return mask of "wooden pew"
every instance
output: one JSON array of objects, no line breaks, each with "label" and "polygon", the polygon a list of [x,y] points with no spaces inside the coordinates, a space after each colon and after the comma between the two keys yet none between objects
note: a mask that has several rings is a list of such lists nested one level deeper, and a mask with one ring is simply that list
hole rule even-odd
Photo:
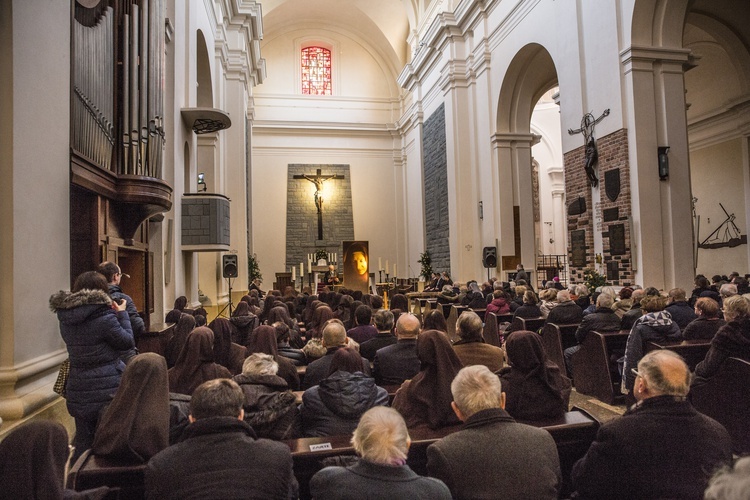
[{"label": "wooden pew", "polygon": [[483,322],[485,321],[486,308],[477,308],[473,309],[470,309],[478,315]]},{"label": "wooden pew", "polygon": [[535,332],[544,326],[545,319],[541,317],[535,318],[530,318],[514,317],[512,321],[510,326],[506,332],[506,335],[511,333],[515,331],[530,331]]},{"label": "wooden pew", "polygon": [[644,352],[648,352],[660,349],[667,349],[675,352],[681,356],[687,363],[691,371],[694,371],[696,366],[705,358],[712,341],[705,339],[691,339],[693,340],[675,341],[647,341],[645,347]]},{"label": "wooden pew", "polygon": [[[446,321],[447,325],[447,331],[448,335],[452,341],[456,341],[457,337],[456,326],[458,318],[464,311],[468,310],[468,306],[456,305],[449,305],[450,310]],[[444,306],[445,311],[446,306]]]},{"label": "wooden pew", "polygon": [[131,464],[103,457],[91,455],[91,450],[87,450],[79,458],[69,471],[67,481],[67,488],[79,491],[96,488],[102,486],[107,486],[120,489],[117,499],[124,500],[140,500],[145,498],[145,484],[144,477],[146,464]]},{"label": "wooden pew", "polygon": [[624,352],[629,330],[624,330],[617,332],[589,332],[583,343],[580,350],[574,354],[572,359],[573,367],[573,377],[575,389],[580,393],[593,396],[602,401],[609,404],[614,404],[616,399],[621,399],[620,386],[621,378],[618,374],[616,363],[610,358],[613,351]]},{"label": "wooden pew", "polygon": [[429,298],[425,299],[425,303],[422,312],[422,316],[421,321],[424,322],[424,318],[433,310],[437,308],[438,304],[436,298]]},{"label": "wooden pew", "polygon": [[[562,493],[567,494],[571,492],[570,479],[570,472],[574,463],[585,454],[596,435],[599,425],[598,421],[582,410],[574,409],[558,420],[545,422],[529,422],[527,424],[546,429],[557,443],[563,477]],[[309,483],[312,476],[323,467],[323,459],[340,456],[354,456],[355,452],[350,442],[351,435],[295,439],[284,442],[290,447],[294,461],[294,469],[300,488],[300,499],[310,498]],[[427,428],[411,429],[409,433],[412,440],[406,463],[418,474],[427,476],[427,447],[436,441],[463,428],[459,425],[435,430]]]},{"label": "wooden pew", "polygon": [[501,333],[501,325],[506,324],[512,319],[512,315],[504,314],[506,315],[497,315],[491,312],[485,312],[483,336],[486,343],[499,347],[504,343],[505,328]]},{"label": "wooden pew", "polygon": [[738,455],[750,454],[750,424],[748,420],[750,409],[750,362],[737,358],[728,358],[722,365],[719,371],[708,381],[694,385],[691,389],[690,398],[696,409],[721,423],[727,430],[732,438],[733,446],[733,452]]},{"label": "wooden pew", "polygon": [[170,324],[151,325],[149,331],[141,333],[136,339],[136,346],[140,353],[153,352],[163,356],[166,350],[167,345],[174,333],[175,324],[169,323]]},{"label": "wooden pew", "polygon": [[558,325],[551,323],[546,323],[541,331],[542,341],[545,351],[549,359],[557,364],[564,374],[565,372],[564,356],[562,352],[567,348],[577,344],[575,337],[575,332],[580,324],[574,324]]}]

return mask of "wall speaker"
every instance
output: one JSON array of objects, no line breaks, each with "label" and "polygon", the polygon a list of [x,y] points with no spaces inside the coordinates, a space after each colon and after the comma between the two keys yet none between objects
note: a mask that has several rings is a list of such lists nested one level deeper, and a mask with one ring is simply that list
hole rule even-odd
[{"label": "wall speaker", "polygon": [[237,258],[237,254],[224,254],[222,257],[222,262],[223,278],[236,278],[238,275]]},{"label": "wall speaker", "polygon": [[482,254],[482,263],[485,268],[497,268],[497,251],[496,247],[484,247]]}]

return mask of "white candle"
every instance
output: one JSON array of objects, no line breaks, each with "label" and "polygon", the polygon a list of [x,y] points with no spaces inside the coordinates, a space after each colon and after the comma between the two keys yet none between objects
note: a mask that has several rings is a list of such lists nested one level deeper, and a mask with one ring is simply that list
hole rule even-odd
[{"label": "white candle", "polygon": [[302,261],[300,264],[300,277],[304,277],[304,264]]},{"label": "white candle", "polygon": [[385,271],[387,275],[390,274],[389,269],[389,260],[386,260]]},{"label": "white candle", "polygon": [[394,263],[393,272],[394,277],[398,276],[397,275],[397,264]]},{"label": "white candle", "polygon": [[382,264],[382,260],[381,257],[378,257],[378,270],[381,271],[383,270]]},{"label": "white candle", "polygon": [[337,253],[334,253],[334,255],[333,260],[335,264],[337,261]]},{"label": "white candle", "polygon": [[292,281],[295,281],[296,279],[296,267],[292,266],[291,270],[292,274]]}]

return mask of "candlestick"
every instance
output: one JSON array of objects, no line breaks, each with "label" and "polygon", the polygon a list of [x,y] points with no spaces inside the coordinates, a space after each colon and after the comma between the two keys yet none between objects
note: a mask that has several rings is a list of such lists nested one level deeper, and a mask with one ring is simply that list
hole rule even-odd
[{"label": "candlestick", "polygon": [[302,261],[300,264],[300,274],[299,272],[300,277],[304,277],[304,264]]}]

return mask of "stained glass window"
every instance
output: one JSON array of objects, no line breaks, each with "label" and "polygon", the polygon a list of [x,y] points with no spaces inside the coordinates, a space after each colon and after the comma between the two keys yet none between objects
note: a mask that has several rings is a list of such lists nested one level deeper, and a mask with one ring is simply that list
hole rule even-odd
[{"label": "stained glass window", "polygon": [[301,58],[302,84],[302,94],[313,95],[332,95],[331,80],[331,51],[325,48],[312,46],[302,49]]}]

